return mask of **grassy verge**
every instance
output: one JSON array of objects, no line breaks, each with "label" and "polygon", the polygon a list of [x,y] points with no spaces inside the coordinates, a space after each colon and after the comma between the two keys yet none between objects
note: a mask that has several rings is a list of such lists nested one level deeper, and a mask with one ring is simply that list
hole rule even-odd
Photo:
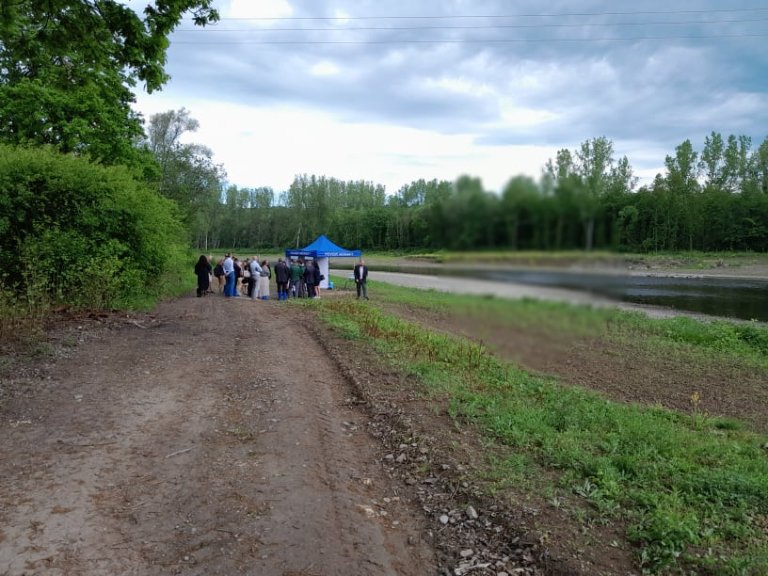
[{"label": "grassy verge", "polygon": [[[552,491],[551,486],[540,486],[541,478],[555,475],[557,492],[583,502],[591,521],[627,525],[626,538],[636,546],[639,567],[651,573],[763,574],[768,568],[768,438],[745,431],[734,425],[702,414],[684,415],[654,407],[645,408],[610,402],[599,395],[527,373],[496,359],[481,346],[429,331],[385,313],[372,306],[331,299],[316,304],[323,319],[347,337],[365,341],[399,369],[419,376],[424,393],[448,403],[451,416],[508,448],[507,461],[499,466],[523,477],[532,490]],[[377,298],[417,306],[472,306],[481,311],[512,305],[512,313],[526,322],[545,322],[560,329],[591,332],[610,324],[618,335],[628,332],[651,340],[757,360],[765,355],[766,329],[750,325],[742,332],[726,326],[643,318],[614,311],[597,311],[540,302],[501,303],[485,299],[457,298],[433,292],[418,292],[375,284]]]},{"label": "grassy verge", "polygon": [[405,289],[386,283],[369,282],[378,299],[402,305],[440,312],[447,309],[455,312],[489,318],[520,328],[536,327],[540,330],[571,334],[575,336],[599,337],[633,342],[638,346],[648,347],[682,355],[682,361],[699,361],[703,353],[711,360],[729,359],[757,367],[768,368],[768,327],[761,323],[720,321],[704,322],[681,316],[667,319],[653,319],[639,312],[630,312],[609,308],[594,308],[530,299],[511,300],[488,297],[471,297],[436,291],[422,291]]}]

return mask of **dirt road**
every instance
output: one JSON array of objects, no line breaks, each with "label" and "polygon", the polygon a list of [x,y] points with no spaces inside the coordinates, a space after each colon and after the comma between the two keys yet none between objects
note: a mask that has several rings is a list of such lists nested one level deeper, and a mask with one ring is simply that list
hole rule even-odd
[{"label": "dirt road", "polygon": [[32,370],[4,379],[0,401],[0,574],[7,575],[306,575],[424,575],[438,572],[429,526],[418,504],[398,494],[401,484],[386,473],[380,447],[370,435],[349,383],[302,316],[301,310],[275,301],[187,297],[163,304],[151,315],[137,315],[61,330],[53,359],[42,361]]}]

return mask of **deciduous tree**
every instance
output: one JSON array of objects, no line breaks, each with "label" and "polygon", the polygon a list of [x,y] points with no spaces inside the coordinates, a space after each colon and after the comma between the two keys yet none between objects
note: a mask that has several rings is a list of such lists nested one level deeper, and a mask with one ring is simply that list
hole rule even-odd
[{"label": "deciduous tree", "polygon": [[141,81],[150,92],[160,88],[168,79],[165,69],[168,35],[179,23],[183,15],[190,12],[196,25],[204,25],[219,18],[211,0],[159,0],[147,3],[141,15],[119,0],[17,0],[0,2],[0,140],[15,144],[50,144],[65,152],[87,153],[99,160],[112,164],[137,161],[133,144],[142,133],[141,119],[130,108],[135,99],[132,89]]}]

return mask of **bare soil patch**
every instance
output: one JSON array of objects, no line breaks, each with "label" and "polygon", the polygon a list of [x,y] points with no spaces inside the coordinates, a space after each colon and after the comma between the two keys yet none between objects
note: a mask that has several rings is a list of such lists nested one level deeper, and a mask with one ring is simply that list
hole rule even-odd
[{"label": "bare soil patch", "polygon": [[52,334],[55,354],[28,364],[17,361],[3,374],[0,413],[0,575],[222,574],[309,575],[419,575],[435,573],[438,568],[426,519],[408,499],[402,497],[382,466],[377,444],[368,436],[365,417],[350,399],[350,385],[306,325],[309,321],[297,308],[274,302],[190,297],[163,304],[152,314],[70,324]]}]

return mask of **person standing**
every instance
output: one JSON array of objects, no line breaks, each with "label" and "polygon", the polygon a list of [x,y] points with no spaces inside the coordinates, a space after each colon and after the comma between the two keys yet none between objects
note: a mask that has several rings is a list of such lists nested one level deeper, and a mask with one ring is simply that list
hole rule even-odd
[{"label": "person standing", "polygon": [[235,296],[235,285],[236,279],[235,274],[234,263],[231,254],[227,252],[223,264],[223,271],[225,279],[224,296],[229,298]]},{"label": "person standing", "polygon": [[261,275],[258,292],[258,297],[262,300],[269,300],[270,294],[270,290],[271,268],[267,260],[263,260],[260,264],[261,270]]},{"label": "person standing", "polygon": [[318,299],[320,296],[320,285],[322,280],[324,277],[323,275],[322,277],[319,263],[316,260],[314,263],[315,267],[314,274],[314,296]]},{"label": "person standing", "polygon": [[307,296],[310,298],[314,298],[316,294],[315,288],[316,270],[317,264],[312,260],[307,260],[305,264],[303,277],[306,288]]},{"label": "person standing", "polygon": [[234,268],[235,280],[234,292],[233,296],[240,296],[239,287],[242,291],[241,280],[243,276],[243,272],[241,264],[237,257],[233,257],[233,264]]},{"label": "person standing", "polygon": [[249,285],[249,289],[248,296],[252,299],[257,299],[258,295],[259,287],[261,280],[261,274],[262,270],[257,258],[255,256],[250,260],[251,284]]},{"label": "person standing", "polygon": [[288,284],[291,278],[291,271],[283,258],[279,258],[275,266],[276,285],[277,285],[278,300],[288,300]]},{"label": "person standing", "polygon": [[201,297],[209,292],[210,285],[210,276],[212,268],[209,259],[205,255],[201,255],[195,266],[194,270],[197,277],[197,297]]},{"label": "person standing", "polygon": [[224,273],[223,266],[224,258],[220,258],[217,262],[216,266],[214,267],[213,274],[217,281],[218,287],[218,293],[221,294],[224,289],[226,278]]},{"label": "person standing", "polygon": [[211,254],[207,255],[207,259],[209,270],[209,277],[208,288],[206,294],[214,294],[213,288],[214,278],[213,255]]},{"label": "person standing", "polygon": [[251,273],[251,269],[250,265],[251,261],[250,258],[246,258],[242,265],[242,278],[241,282],[242,286],[242,292],[249,297],[250,297],[254,278],[253,280]]},{"label": "person standing", "polygon": [[290,268],[290,289],[293,297],[303,297],[303,290],[301,289],[303,284],[303,268],[299,260],[292,260]]},{"label": "person standing", "polygon": [[361,293],[366,301],[369,299],[367,293],[367,286],[368,268],[365,264],[364,260],[361,259],[358,264],[355,265],[354,270],[354,277],[356,285],[357,295],[357,299],[360,299]]}]

